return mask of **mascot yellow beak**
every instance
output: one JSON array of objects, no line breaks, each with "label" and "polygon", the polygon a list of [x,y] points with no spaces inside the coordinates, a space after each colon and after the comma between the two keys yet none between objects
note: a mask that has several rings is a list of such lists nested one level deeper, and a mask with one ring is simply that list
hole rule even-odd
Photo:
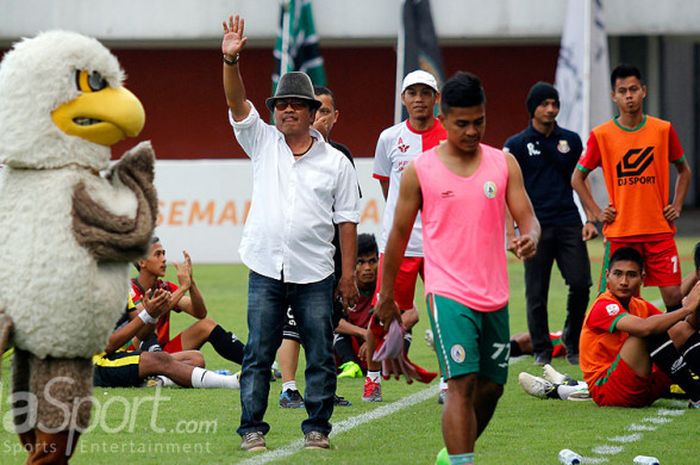
[{"label": "mascot yellow beak", "polygon": [[107,146],[111,146],[127,137],[133,137],[139,134],[145,123],[145,112],[141,103],[134,94],[123,87],[114,88],[109,86],[102,80],[103,85],[93,85],[94,73],[91,77],[84,71],[80,71],[77,76],[78,86],[83,92],[80,96],[56,108],[52,113],[52,121],[66,134],[76,136],[94,143]]}]

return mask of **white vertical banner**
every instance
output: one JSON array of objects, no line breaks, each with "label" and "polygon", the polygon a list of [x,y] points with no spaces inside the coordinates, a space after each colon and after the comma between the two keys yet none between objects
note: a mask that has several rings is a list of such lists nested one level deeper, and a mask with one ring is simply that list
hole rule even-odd
[{"label": "white vertical banner", "polygon": [[[609,82],[610,71],[607,38],[604,26],[603,0],[568,0],[566,20],[564,25],[556,73],[555,85],[559,92],[561,108],[557,124],[579,134],[585,146],[591,129],[612,117],[612,107]],[[604,206],[608,204],[607,194],[601,172],[597,169],[589,177],[592,193],[598,204]],[[580,203],[577,197],[576,202],[581,211]]]}]

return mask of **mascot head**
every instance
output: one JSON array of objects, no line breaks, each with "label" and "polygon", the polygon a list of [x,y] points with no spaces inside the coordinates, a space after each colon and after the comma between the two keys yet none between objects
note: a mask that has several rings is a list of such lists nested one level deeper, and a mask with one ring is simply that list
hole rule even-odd
[{"label": "mascot head", "polygon": [[97,40],[68,31],[50,31],[16,43],[0,63],[0,162],[15,168],[50,169],[74,165],[96,170],[105,169],[108,165],[111,145],[125,138],[138,135],[145,122],[144,110],[138,99],[122,86],[124,75],[116,58]]}]

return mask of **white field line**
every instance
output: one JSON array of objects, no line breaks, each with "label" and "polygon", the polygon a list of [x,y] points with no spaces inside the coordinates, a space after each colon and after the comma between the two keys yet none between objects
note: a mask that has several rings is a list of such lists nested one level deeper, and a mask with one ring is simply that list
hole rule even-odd
[{"label": "white field line", "polygon": [[[625,444],[630,444],[639,441],[643,439],[642,431],[648,432],[657,430],[657,426],[651,425],[661,425],[671,423],[674,417],[682,416],[686,411],[682,402],[677,402],[672,404],[680,408],[674,409],[661,408],[656,411],[657,416],[643,418],[640,423],[632,423],[625,428],[626,431],[635,432],[629,435],[610,437],[606,439],[611,442]],[[609,456],[618,454],[624,450],[624,446],[619,446],[606,444],[593,447],[590,452],[599,456]],[[582,457],[583,464],[591,464],[607,462],[607,459],[603,457]]]},{"label": "white field line", "polygon": [[[363,424],[377,420],[395,413],[435,397],[439,391],[439,385],[434,385],[425,389],[387,405],[380,407],[366,413],[349,418],[334,425],[333,430],[329,436],[332,438],[337,435],[351,430]],[[295,454],[303,449],[303,440],[299,439],[291,442],[285,446],[265,453],[252,455],[251,458],[238,462],[238,465],[259,465],[268,463]]]}]

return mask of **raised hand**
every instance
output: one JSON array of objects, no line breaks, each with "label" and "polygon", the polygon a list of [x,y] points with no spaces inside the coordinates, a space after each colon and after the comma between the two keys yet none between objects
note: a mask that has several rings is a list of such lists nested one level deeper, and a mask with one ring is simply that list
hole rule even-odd
[{"label": "raised hand", "polygon": [[232,59],[241,52],[247,42],[248,38],[244,34],[244,19],[237,15],[234,17],[229,15],[228,22],[224,21],[223,26],[224,33],[222,41],[222,53]]},{"label": "raised hand", "polygon": [[191,260],[189,254],[183,250],[184,262],[182,263],[173,262],[174,267],[176,268],[179,287],[185,290],[190,290],[192,283],[192,269]]}]

